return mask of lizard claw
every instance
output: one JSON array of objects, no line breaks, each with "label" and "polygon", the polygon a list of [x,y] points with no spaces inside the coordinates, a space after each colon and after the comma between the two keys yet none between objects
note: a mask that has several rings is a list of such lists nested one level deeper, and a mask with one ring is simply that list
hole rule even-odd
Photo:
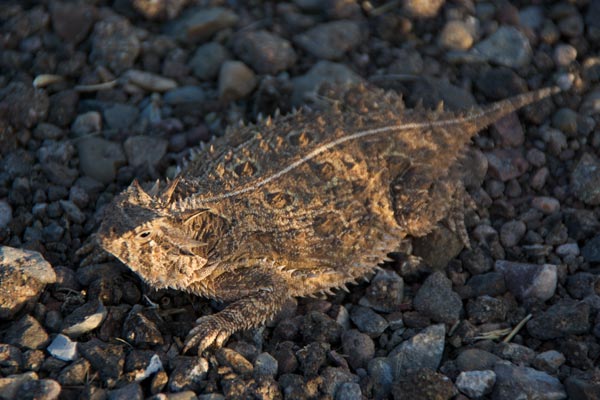
[{"label": "lizard claw", "polygon": [[223,327],[223,321],[214,315],[210,315],[199,318],[196,322],[197,325],[190,331],[185,340],[185,344],[182,352],[185,353],[196,346],[199,354],[205,351],[209,346],[214,345],[217,347],[221,347],[225,341],[230,335],[229,331]]}]

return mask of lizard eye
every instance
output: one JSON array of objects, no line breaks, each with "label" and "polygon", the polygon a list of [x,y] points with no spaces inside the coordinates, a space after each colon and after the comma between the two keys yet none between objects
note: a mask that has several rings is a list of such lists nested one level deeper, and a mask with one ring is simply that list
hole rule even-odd
[{"label": "lizard eye", "polygon": [[136,235],[136,238],[144,240],[144,239],[148,239],[151,235],[151,231],[150,230],[146,230],[141,232]]}]

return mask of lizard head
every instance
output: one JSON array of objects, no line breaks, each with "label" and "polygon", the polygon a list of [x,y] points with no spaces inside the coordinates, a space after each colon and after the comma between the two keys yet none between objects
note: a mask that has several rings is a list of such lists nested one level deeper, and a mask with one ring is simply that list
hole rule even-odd
[{"label": "lizard head", "polygon": [[135,181],[130,187],[116,197],[108,207],[97,235],[100,246],[118,258],[153,287],[158,288],[170,287],[184,289],[192,282],[199,280],[204,275],[203,268],[207,263],[206,243],[196,240],[185,222],[190,217],[174,216],[169,213],[165,193],[160,196],[156,195],[157,190],[153,189],[148,193]]}]

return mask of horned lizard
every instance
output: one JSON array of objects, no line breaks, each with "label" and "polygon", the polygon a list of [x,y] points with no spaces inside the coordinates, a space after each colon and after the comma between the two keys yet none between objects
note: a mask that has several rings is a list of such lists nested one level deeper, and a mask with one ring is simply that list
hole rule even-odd
[{"label": "horned lizard", "polygon": [[443,220],[452,220],[456,231],[466,237],[461,215],[466,195],[460,179],[460,158],[471,138],[479,131],[507,114],[559,91],[554,87],[530,92],[461,114],[442,111],[407,110],[398,94],[359,85],[345,88],[330,88],[321,94],[331,102],[325,111],[303,111],[232,129],[199,155],[171,182],[145,190],[135,181],[109,205],[97,237],[102,248],[113,254],[155,288],[173,288],[230,303],[221,312],[201,317],[186,339],[184,351],[197,347],[200,353],[213,344],[219,346],[235,331],[259,326],[276,313],[288,298],[329,291],[368,275],[409,235],[424,236]]}]

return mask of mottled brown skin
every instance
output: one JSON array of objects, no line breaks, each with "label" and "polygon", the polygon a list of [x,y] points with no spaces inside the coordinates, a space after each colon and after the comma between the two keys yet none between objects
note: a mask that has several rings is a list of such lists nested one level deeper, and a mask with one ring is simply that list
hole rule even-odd
[{"label": "mottled brown skin", "polygon": [[[441,111],[406,110],[401,99],[395,93],[355,86],[348,89],[331,89],[321,95],[330,102],[325,110],[300,112],[251,126],[232,129],[209,149],[199,153],[173,182],[144,191],[136,182],[118,196],[109,208],[98,235],[101,246],[117,257],[155,288],[173,288],[230,303],[223,311],[200,318],[186,340],[185,351],[196,346],[200,352],[213,344],[219,345],[235,331],[259,326],[275,314],[287,298],[331,291],[368,274],[394,250],[405,236],[425,236],[441,221],[461,213],[464,194],[457,161],[473,135],[506,114],[558,91],[555,87],[532,92],[459,115]],[[457,231],[465,236],[462,220],[454,218]]]}]

